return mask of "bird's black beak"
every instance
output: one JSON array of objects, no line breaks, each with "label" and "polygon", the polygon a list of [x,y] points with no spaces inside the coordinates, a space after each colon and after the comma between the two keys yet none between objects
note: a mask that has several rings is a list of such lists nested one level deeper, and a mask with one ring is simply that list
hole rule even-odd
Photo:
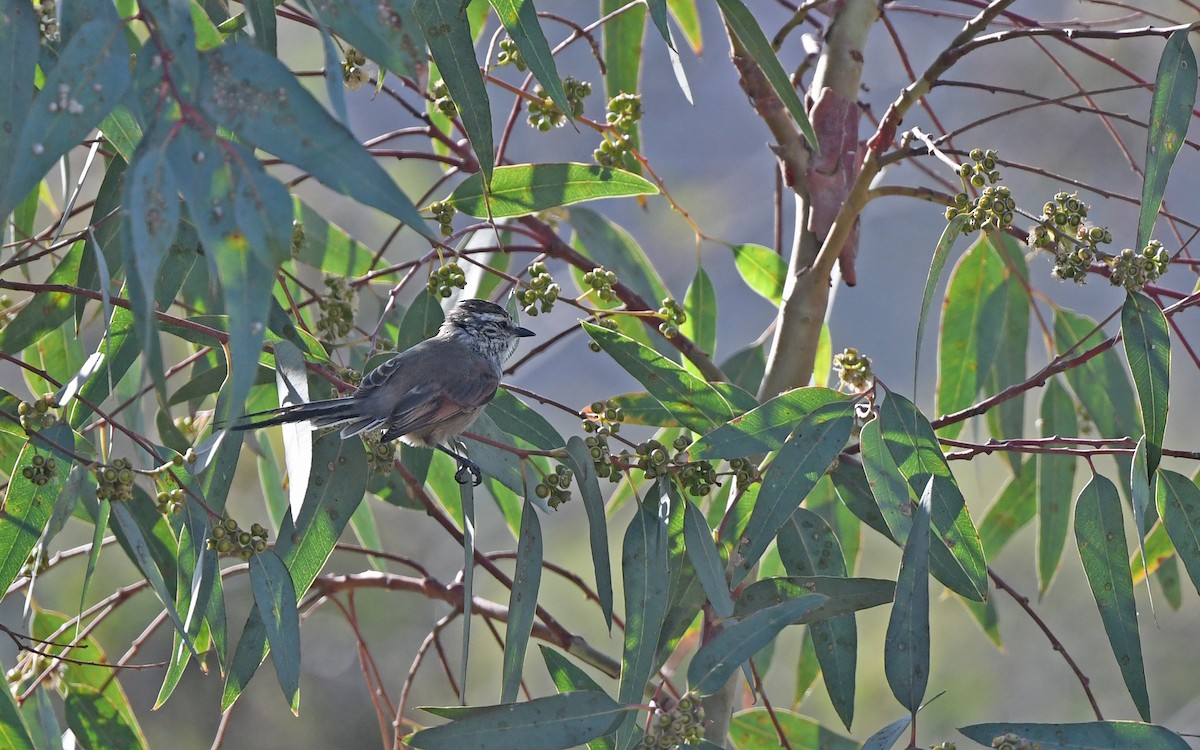
[{"label": "bird's black beak", "polygon": [[517,337],[530,337],[537,335],[532,331],[523,327],[517,327],[514,331],[514,335]]}]

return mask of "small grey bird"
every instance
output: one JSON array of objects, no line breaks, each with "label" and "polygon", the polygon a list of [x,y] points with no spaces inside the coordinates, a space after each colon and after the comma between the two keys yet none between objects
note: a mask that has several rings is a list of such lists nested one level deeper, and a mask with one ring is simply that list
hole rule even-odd
[{"label": "small grey bird", "polygon": [[437,448],[457,461],[456,481],[466,483],[468,471],[476,486],[483,480],[478,466],[462,453],[448,445],[474,422],[479,413],[494,396],[499,384],[503,362],[514,352],[519,338],[535,335],[531,330],[518,326],[502,307],[481,299],[462,300],[450,311],[436,335],[392,357],[364,377],[360,386],[351,396],[296,404],[246,415],[233,429],[242,430],[309,420],[315,428],[342,425],[341,438],[347,438],[364,432],[382,429],[381,443],[399,438],[409,445]]}]

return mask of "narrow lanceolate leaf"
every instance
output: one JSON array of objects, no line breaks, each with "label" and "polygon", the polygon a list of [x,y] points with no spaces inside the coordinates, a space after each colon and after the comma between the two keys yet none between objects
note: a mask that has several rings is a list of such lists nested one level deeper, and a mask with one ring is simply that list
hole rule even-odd
[{"label": "narrow lanceolate leaf", "polygon": [[1098,607],[1110,643],[1128,690],[1143,720],[1150,721],[1150,711],[1130,568],[1119,498],[1115,486],[1103,476],[1096,475],[1081,492],[1076,504],[1075,533],[1082,563]]},{"label": "narrow lanceolate leaf", "polygon": [[751,289],[776,305],[780,304],[787,275],[787,262],[777,253],[771,249],[761,245],[747,243],[738,245],[729,245],[734,255],[735,264],[742,278]]},{"label": "narrow lanceolate leaf", "polygon": [[886,526],[892,539],[901,546],[905,543],[911,530],[912,518],[916,497],[883,440],[880,429],[880,420],[874,419],[863,425],[860,435],[863,469],[877,508],[877,514]]},{"label": "narrow lanceolate leaf", "polygon": [[204,69],[198,93],[198,103],[208,114],[247,142],[277,156],[307,172],[328,187],[357,201],[385,212],[431,238],[433,233],[407,196],[399,189],[386,172],[343,125],[335,120],[276,57],[267,55],[251,44],[223,44],[202,54]]},{"label": "narrow lanceolate leaf", "polygon": [[620,333],[583,321],[584,330],[620,365],[647,388],[652,395],[685,426],[696,432],[706,432],[714,426],[733,418],[734,412],[723,396],[709,383],[689,373],[679,365],[653,350]]},{"label": "narrow lanceolate leaf", "polygon": [[1123,342],[1138,397],[1146,439],[1146,462],[1147,476],[1139,479],[1149,484],[1160,462],[1167,415],[1170,372],[1170,339],[1166,319],[1161,308],[1147,296],[1139,292],[1129,292],[1122,309],[1122,326]]},{"label": "narrow lanceolate leaf", "polygon": [[589,450],[583,439],[573,435],[567,443],[568,460],[572,467],[587,514],[589,530],[589,545],[592,557],[597,596],[608,627],[612,627],[613,595],[612,580],[604,502]]},{"label": "narrow lanceolate leaf", "polygon": [[501,703],[510,703],[516,700],[521,681],[524,659],[536,610],[543,559],[543,546],[541,529],[536,507],[526,500],[522,511],[520,535],[517,552],[516,565],[509,602],[509,616],[504,641]]},{"label": "narrow lanceolate leaf", "polygon": [[780,528],[794,512],[800,502],[824,475],[846,444],[855,420],[852,402],[842,401],[818,408],[797,423],[764,475],[762,487],[736,553],[738,557],[732,575],[732,584],[740,583],[754,567]]},{"label": "narrow lanceolate leaf", "polygon": [[[711,356],[715,352],[717,332],[716,327],[718,306],[714,287],[711,280],[702,266],[698,266],[694,277],[686,292],[684,302],[684,310],[687,316],[685,321],[680,327],[681,334],[692,342],[703,352]],[[696,375],[701,374],[698,368],[689,360],[684,359],[684,368]]]},{"label": "narrow lanceolate leaf", "polygon": [[27,727],[10,689],[0,690],[0,744],[12,750],[35,750],[36,746]]},{"label": "narrow lanceolate leaf", "polygon": [[914,714],[920,706],[928,683],[930,651],[929,608],[929,562],[930,516],[934,481],[931,476],[919,503],[914,510],[912,527],[904,547],[896,587],[896,598],[889,621],[885,641],[885,673],[893,694],[902,705]]},{"label": "narrow lanceolate leaf", "polygon": [[[1024,257],[1025,245],[1006,234],[988,233],[985,237],[996,249],[1004,263],[1004,286],[998,293],[1002,300],[997,323],[1000,333],[991,371],[982,375],[983,395],[987,398],[1025,379],[1026,375],[1031,309],[1027,264]],[[986,418],[989,434],[998,439],[1017,438],[1024,434],[1025,424],[1024,412],[1025,394],[1020,394],[1002,402],[988,412]],[[1004,452],[1004,458],[1016,474],[1025,457],[1015,452]]]},{"label": "narrow lanceolate leaf", "polygon": [[955,241],[962,235],[962,227],[968,218],[964,216],[958,216],[951,220],[943,231],[938,243],[935,248],[923,293],[917,329],[914,369],[914,383],[917,376],[928,314],[938,282]]},{"label": "narrow lanceolate leaf", "polygon": [[1027,461],[1022,464],[1019,474],[1010,478],[987,509],[979,525],[980,540],[987,559],[993,560],[1012,537],[1035,517],[1037,511],[1036,492],[1037,480],[1036,465],[1035,461]]},{"label": "narrow lanceolate leaf", "polygon": [[723,619],[732,616],[734,609],[734,604],[724,573],[720,556],[713,541],[712,534],[702,512],[693,503],[684,501],[685,511],[684,536],[688,555],[708,599],[718,617]]},{"label": "narrow lanceolate leaf", "polygon": [[[1076,462],[1075,456],[1042,453],[1036,457],[1037,471],[1037,510],[1038,524],[1036,557],[1040,592],[1047,591],[1059,566],[1068,532]],[[1045,387],[1040,412],[1043,437],[1069,437],[1077,434],[1077,416],[1074,402],[1058,378],[1052,378]]]},{"label": "narrow lanceolate leaf", "polygon": [[494,170],[488,191],[480,174],[471,175],[456,187],[447,200],[460,211],[474,217],[488,217],[497,218],[524,216],[551,208],[604,198],[656,194],[660,191],[654,184],[637,175],[624,170],[585,164],[567,162],[511,165],[498,167]]},{"label": "narrow lanceolate leaf", "polygon": [[780,746],[779,729],[793,750],[861,750],[859,744],[828,729],[816,721],[796,713],[776,708],[770,712],[764,708],[754,708],[736,713],[730,725],[730,737],[740,750],[772,750]]},{"label": "narrow lanceolate leaf", "polygon": [[263,619],[278,680],[293,713],[298,715],[299,703],[299,683],[301,654],[299,624],[296,593],[290,573],[279,555],[271,548],[254,555],[250,560],[250,575],[255,604]]},{"label": "narrow lanceolate leaf", "polygon": [[[576,207],[568,210],[568,220],[577,233],[572,244],[598,265],[614,272],[618,277],[620,284],[636,293],[649,305],[654,305],[670,294],[655,266],[649,259],[645,251],[628,231],[608,218],[586,207]],[[642,9],[635,8],[631,11],[623,13],[618,18],[624,18],[632,14],[645,13]],[[607,36],[611,23],[606,25],[605,34]]]},{"label": "narrow lanceolate leaf", "polygon": [[1160,470],[1157,485],[1157,498],[1158,510],[1169,537],[1180,557],[1194,586],[1200,593],[1200,489],[1187,477],[1169,470]]},{"label": "narrow lanceolate leaf", "polygon": [[439,0],[416,0],[413,6],[413,13],[422,29],[432,57],[440,72],[452,99],[459,109],[459,115],[476,156],[485,183],[491,181],[495,161],[490,105],[482,74],[476,59],[465,3],[444,3]]},{"label": "narrow lanceolate leaf", "polygon": [[136,728],[123,722],[122,709],[128,709],[128,705],[123,705],[110,693],[89,685],[74,685],[67,692],[65,699],[65,712],[68,726],[81,745],[85,747],[110,747],[133,748],[146,747],[145,742]]},{"label": "narrow lanceolate leaf", "polygon": [[745,587],[737,600],[734,617],[743,618],[756,611],[809,594],[822,594],[827,600],[817,609],[808,611],[796,620],[795,624],[813,623],[857,611],[891,603],[895,596],[895,582],[884,579],[854,578],[819,576],[765,577]]},{"label": "narrow lanceolate leaf", "polygon": [[491,750],[527,750],[574,747],[611,732],[629,711],[601,691],[575,691],[513,704],[469,708],[423,709],[439,715],[452,717],[452,722],[415,733],[404,740],[410,747],[426,750],[462,750],[466,748],[487,748]]},{"label": "narrow lanceolate leaf", "polygon": [[[0,25],[0,48],[6,52],[0,58],[0,78],[8,83],[0,91],[0,163],[13,166],[18,160],[15,151],[21,127],[28,114],[35,90],[34,77],[38,57],[39,25],[35,9],[31,4],[16,2],[6,4],[7,23]],[[6,216],[24,196],[16,196],[9,200],[0,200],[0,215]],[[0,197],[5,189],[0,185]]]},{"label": "narrow lanceolate leaf", "polygon": [[788,391],[735,418],[704,436],[688,449],[691,459],[740,458],[778,450],[800,421],[822,407],[836,403],[849,403],[848,396],[826,388],[810,387]]},{"label": "narrow lanceolate leaf", "polygon": [[571,109],[549,46],[539,23],[536,9],[532,0],[489,0],[503,26],[517,46],[531,71],[560,110],[570,119],[574,119]]},{"label": "narrow lanceolate leaf", "polygon": [[[5,163],[7,172],[0,180],[0,216],[6,217],[40,181],[62,155],[81,142],[122,98],[131,81],[127,44],[122,26],[99,19],[86,22],[73,33],[30,104],[27,99],[32,90],[32,65],[37,59],[36,46],[27,61],[9,57],[19,53],[28,44],[26,15],[20,12],[14,20],[12,31],[5,31],[0,41],[11,41],[15,46],[5,49],[6,67],[18,76],[15,89],[0,100],[0,104],[14,104],[13,112],[0,107],[1,115],[16,136],[11,142],[11,150],[0,153],[12,160]],[[11,4],[6,4],[6,17],[10,12]]]},{"label": "narrow lanceolate leaf", "polygon": [[734,672],[764,646],[775,638],[783,628],[825,603],[826,597],[819,594],[811,594],[760,610],[737,622],[728,626],[705,644],[694,656],[688,668],[688,687],[702,695],[709,695],[720,689]]},{"label": "narrow lanceolate leaf", "polygon": [[[991,243],[981,238],[963,255],[951,275],[943,307],[938,356],[937,399],[936,411],[940,414],[954,413],[971,405],[991,368],[1000,343],[1001,323],[1007,298],[1004,261]],[[961,421],[942,427],[941,434],[952,439],[958,435],[965,423]]]},{"label": "narrow lanceolate leaf", "polygon": [[909,714],[892,722],[874,733],[862,746],[862,750],[890,750],[899,738],[908,728],[914,717]]},{"label": "narrow lanceolate leaf", "polygon": [[[16,579],[50,519],[57,498],[66,480],[71,465],[65,456],[54,455],[54,469],[47,469],[44,462],[39,468],[34,466],[35,457],[40,456],[42,461],[47,461],[50,455],[40,440],[37,446],[31,443],[25,445],[13,467],[12,479],[8,483],[0,513],[0,592],[5,592]],[[73,434],[67,425],[60,423],[44,431],[40,435],[70,451],[74,444]],[[33,471],[42,470],[47,481],[40,486],[22,476],[26,467]]]},{"label": "narrow lanceolate leaf", "polygon": [[401,76],[412,75],[424,61],[424,51],[420,29],[412,16],[411,3],[404,0],[388,0],[381,2],[370,0],[309,0],[309,4],[320,13],[321,19],[368,58],[390,72]]},{"label": "narrow lanceolate leaf", "polygon": [[[843,578],[848,574],[841,547],[832,529],[822,516],[802,507],[796,509],[791,517],[779,531],[777,548],[785,569],[790,576],[830,576]],[[853,721],[857,651],[857,628],[854,615],[848,614],[810,623],[809,630],[831,702],[845,726],[849,728]]]},{"label": "narrow lanceolate leaf", "polygon": [[1161,726],[1127,721],[1094,722],[1058,724],[1015,723],[993,723],[973,725],[959,728],[961,733],[984,746],[991,746],[993,738],[1011,733],[1047,748],[1066,750],[1127,750],[1131,748],[1153,748],[1157,750],[1188,750],[1189,744],[1173,732]]},{"label": "narrow lanceolate leaf", "polygon": [[772,46],[750,11],[740,0],[716,0],[728,26],[754,60],[799,127],[809,144],[815,149],[819,148],[815,133],[789,76],[779,61]]},{"label": "narrow lanceolate leaf", "polygon": [[[623,93],[636,94],[641,92],[640,75],[643,59],[643,43],[645,31],[646,7],[641,4],[625,9],[626,3],[621,0],[600,0],[600,14],[605,17],[621,8],[622,12],[609,19],[603,26],[602,41],[604,62],[607,73],[604,77],[606,101]],[[639,120],[629,135],[631,149],[640,150],[641,124]],[[641,165],[630,155],[626,155],[625,168],[641,173]]]},{"label": "narrow lanceolate leaf", "polygon": [[1141,249],[1149,241],[1162,200],[1170,170],[1185,139],[1196,98],[1197,84],[1197,61],[1191,46],[1188,29],[1180,29],[1169,37],[1160,60],[1155,82],[1148,127],[1144,182],[1139,215],[1136,248]]}]

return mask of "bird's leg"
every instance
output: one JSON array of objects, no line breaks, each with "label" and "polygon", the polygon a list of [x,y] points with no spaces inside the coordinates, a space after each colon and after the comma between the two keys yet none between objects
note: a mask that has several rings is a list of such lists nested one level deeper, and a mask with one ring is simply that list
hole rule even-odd
[{"label": "bird's leg", "polygon": [[[463,453],[459,453],[439,443],[435,447],[454,458],[457,463],[458,468],[455,474],[455,480],[460,484],[465,484],[470,480],[474,486],[479,486],[482,481],[482,476],[480,468],[471,460]],[[469,472],[471,480],[466,479]]]}]

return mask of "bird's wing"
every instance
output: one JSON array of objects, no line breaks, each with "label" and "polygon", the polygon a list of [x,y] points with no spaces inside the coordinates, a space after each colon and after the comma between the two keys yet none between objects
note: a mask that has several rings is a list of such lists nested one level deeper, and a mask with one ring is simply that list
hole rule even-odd
[{"label": "bird's wing", "polygon": [[470,356],[464,357],[461,366],[437,379],[431,379],[412,388],[397,402],[392,410],[388,433],[402,435],[421,431],[457,417],[465,411],[472,411],[485,405],[493,398],[499,383],[499,376],[490,362],[481,356],[472,352]]}]

